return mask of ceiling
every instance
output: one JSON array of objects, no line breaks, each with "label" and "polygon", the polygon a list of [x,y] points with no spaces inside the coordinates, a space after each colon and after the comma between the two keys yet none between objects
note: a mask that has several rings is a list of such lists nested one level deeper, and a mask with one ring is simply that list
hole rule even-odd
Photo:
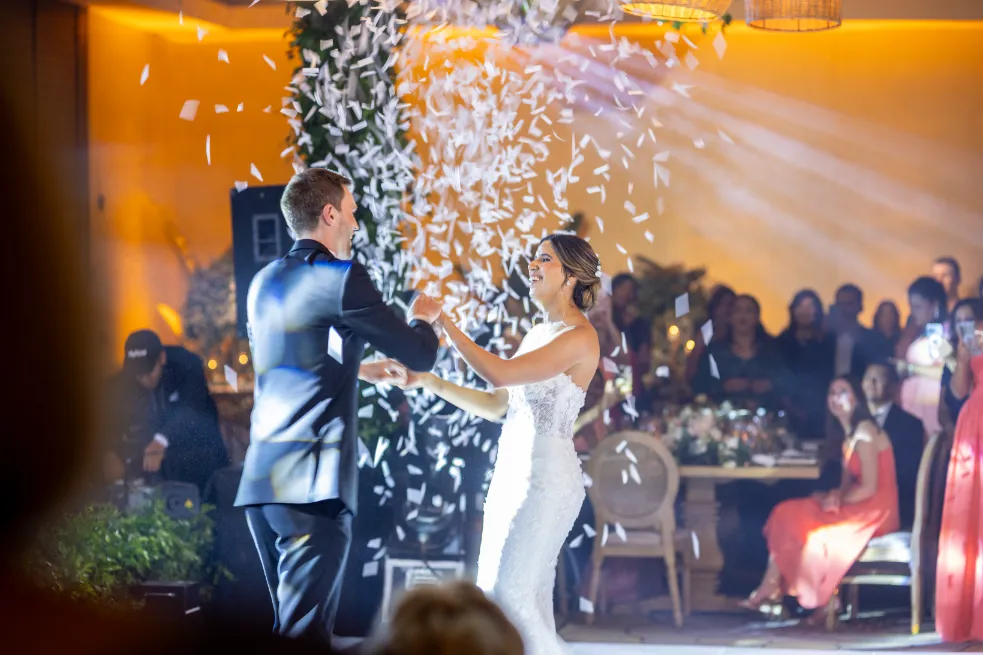
[{"label": "ceiling", "polygon": [[[182,11],[187,15],[231,28],[287,27],[292,22],[284,0],[260,0],[252,6],[253,0],[70,0],[78,4],[108,6],[128,6],[175,12]],[[983,0],[843,0],[843,18],[848,20],[983,20]],[[610,0],[570,0],[577,8],[577,23],[597,22],[596,15],[605,13]],[[734,0],[729,11],[735,20],[743,20],[744,0]],[[313,4],[313,0],[304,0],[303,4]],[[342,2],[346,0],[328,0],[332,2]]]}]

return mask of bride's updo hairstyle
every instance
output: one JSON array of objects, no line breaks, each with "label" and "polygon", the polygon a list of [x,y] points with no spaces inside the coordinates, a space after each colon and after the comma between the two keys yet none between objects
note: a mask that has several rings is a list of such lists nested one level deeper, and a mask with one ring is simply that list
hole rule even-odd
[{"label": "bride's updo hairstyle", "polygon": [[601,294],[600,262],[599,258],[589,243],[578,236],[559,233],[554,233],[545,237],[540,243],[549,242],[567,275],[574,278],[573,302],[582,312],[589,312],[596,304]]}]

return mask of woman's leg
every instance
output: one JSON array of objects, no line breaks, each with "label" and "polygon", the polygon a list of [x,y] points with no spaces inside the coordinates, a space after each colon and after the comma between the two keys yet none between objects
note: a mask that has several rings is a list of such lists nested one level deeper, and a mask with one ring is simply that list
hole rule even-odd
[{"label": "woman's leg", "polygon": [[781,574],[773,557],[769,557],[767,568],[761,582],[748,598],[739,604],[750,609],[760,609],[763,604],[778,600],[781,594],[782,588]]}]

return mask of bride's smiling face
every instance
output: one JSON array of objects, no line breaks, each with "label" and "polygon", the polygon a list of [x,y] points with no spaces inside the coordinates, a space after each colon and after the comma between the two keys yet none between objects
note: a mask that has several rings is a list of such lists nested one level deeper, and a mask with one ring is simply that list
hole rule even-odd
[{"label": "bride's smiling face", "polygon": [[550,243],[546,240],[538,248],[535,256],[529,265],[530,289],[530,295],[533,300],[541,303],[546,302],[555,297],[567,281],[563,267]]}]

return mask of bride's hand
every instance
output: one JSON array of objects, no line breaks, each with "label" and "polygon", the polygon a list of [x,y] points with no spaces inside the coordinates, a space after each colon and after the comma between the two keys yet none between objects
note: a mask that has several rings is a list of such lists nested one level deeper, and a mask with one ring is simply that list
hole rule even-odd
[{"label": "bride's hand", "polygon": [[385,381],[394,386],[403,390],[409,390],[416,389],[422,386],[423,378],[425,374],[411,371],[404,366],[392,361],[387,371],[389,378]]}]

